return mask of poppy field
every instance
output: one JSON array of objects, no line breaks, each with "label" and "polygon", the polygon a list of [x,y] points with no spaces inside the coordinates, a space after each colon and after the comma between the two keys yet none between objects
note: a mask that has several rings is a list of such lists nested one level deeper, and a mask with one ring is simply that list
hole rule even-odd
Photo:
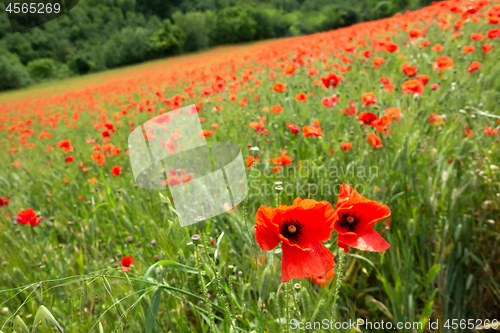
[{"label": "poppy field", "polygon": [[[382,328],[358,327],[361,332],[473,332],[500,321],[500,135],[500,2],[456,0],[439,2],[419,10],[319,34],[221,48],[1,94],[0,105],[0,332],[322,332],[358,332],[357,328],[319,327],[314,322],[384,321],[394,326]],[[227,213],[182,228],[170,189],[194,180],[185,170],[168,170],[167,190],[148,190],[136,185],[129,158],[128,135],[137,127],[158,116],[191,105],[204,129],[198,134],[209,142],[230,142],[240,146],[247,173],[248,197],[238,206],[227,205]],[[161,146],[174,151],[179,139],[173,136]],[[438,320],[440,328],[428,328],[429,322]],[[412,323],[406,326],[396,330],[397,323]],[[144,136],[155,137],[145,127]]]}]

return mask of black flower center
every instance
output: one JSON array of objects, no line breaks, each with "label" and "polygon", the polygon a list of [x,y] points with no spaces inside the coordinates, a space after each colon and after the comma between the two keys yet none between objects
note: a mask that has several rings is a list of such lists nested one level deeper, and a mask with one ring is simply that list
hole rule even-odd
[{"label": "black flower center", "polygon": [[298,241],[299,237],[302,233],[303,231],[303,225],[299,222],[295,220],[291,219],[290,220],[286,220],[281,226],[280,234],[284,236],[285,238],[290,239],[296,241]]},{"label": "black flower center", "polygon": [[355,230],[358,223],[359,225],[360,219],[356,217],[354,213],[346,213],[341,216],[339,224],[341,227],[346,228],[351,232],[355,232]]}]

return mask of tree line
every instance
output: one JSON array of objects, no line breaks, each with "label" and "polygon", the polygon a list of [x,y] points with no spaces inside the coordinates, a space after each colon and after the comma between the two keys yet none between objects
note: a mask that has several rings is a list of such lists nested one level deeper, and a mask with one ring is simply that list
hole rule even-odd
[{"label": "tree line", "polygon": [[77,6],[67,14],[47,23],[23,32],[12,33],[4,5],[0,1],[0,90],[14,89],[45,81],[90,73],[182,53],[202,50],[213,46],[308,34],[339,28],[364,21],[387,17],[408,9],[414,9],[429,4],[430,0],[352,0],[348,2],[340,0],[149,0],[80,0]]}]

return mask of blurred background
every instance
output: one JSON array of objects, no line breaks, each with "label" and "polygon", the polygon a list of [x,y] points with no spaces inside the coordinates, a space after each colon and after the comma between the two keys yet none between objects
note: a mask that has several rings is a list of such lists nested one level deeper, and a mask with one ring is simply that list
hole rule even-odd
[{"label": "blurred background", "polygon": [[248,1],[230,0],[80,0],[77,6],[68,13],[57,19],[23,32],[12,33],[4,5],[0,2],[0,91],[19,88],[46,81],[91,73],[168,56],[201,50],[219,45],[230,44],[316,33],[375,19],[391,16],[398,12],[415,9],[430,4],[431,0],[350,0],[254,0]]}]

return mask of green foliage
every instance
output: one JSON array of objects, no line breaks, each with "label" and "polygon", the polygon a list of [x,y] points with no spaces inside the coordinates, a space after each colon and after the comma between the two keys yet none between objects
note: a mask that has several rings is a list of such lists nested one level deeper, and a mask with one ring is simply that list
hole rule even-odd
[{"label": "green foliage", "polygon": [[151,47],[151,43],[149,40],[151,36],[151,31],[141,27],[131,28],[126,27],[112,35],[108,41],[102,46],[102,52],[104,59],[105,67],[111,68],[139,62],[144,61],[150,58]]},{"label": "green foliage", "polygon": [[185,35],[184,31],[174,24],[168,19],[163,21],[163,27],[159,30],[154,33],[149,39],[153,46],[155,52],[160,55],[168,55],[177,53],[181,50],[183,45],[184,45]]},{"label": "green foliage", "polygon": [[233,7],[225,8],[217,13],[217,22],[214,35],[214,40],[216,44],[233,44],[233,43],[250,41],[254,40],[257,30],[258,23],[255,19],[255,11],[250,6],[235,6]]},{"label": "green foliage", "polygon": [[216,23],[216,17],[215,13],[211,11],[201,12],[192,12],[182,13],[181,11],[174,13],[173,18],[174,23],[180,30],[184,32],[184,41],[183,50],[189,52],[208,48],[211,44],[211,37],[214,31]]},{"label": "green foliage", "polygon": [[27,69],[32,78],[38,80],[44,80],[56,77],[57,72],[57,68],[54,60],[50,58],[41,58],[32,61],[27,64]]},{"label": "green foliage", "polygon": [[[22,32],[12,33],[6,14],[0,16],[0,49],[4,49],[18,57],[22,65],[31,67],[31,80],[20,80],[24,82],[39,82],[57,78],[84,74],[158,58],[163,56],[206,49],[212,46],[308,34],[337,28],[363,21],[386,17],[398,12],[428,4],[431,0],[353,0],[348,4],[339,0],[249,0],[106,0],[81,0],[69,13],[42,25]],[[52,59],[57,69],[53,69],[46,59]],[[10,84],[11,87],[20,87],[20,84]],[[0,2],[0,12],[5,6]],[[41,59],[45,62],[32,62]]]},{"label": "green foliage", "polygon": [[20,61],[15,55],[9,52],[4,50],[0,50],[0,90],[6,90],[20,88],[25,86],[30,83],[30,77],[28,72],[24,65]]},{"label": "green foliage", "polygon": [[359,21],[359,16],[357,12],[353,9],[346,6],[329,6],[325,11],[325,17],[321,24],[321,30],[333,30],[338,28],[347,26],[355,24]]}]

